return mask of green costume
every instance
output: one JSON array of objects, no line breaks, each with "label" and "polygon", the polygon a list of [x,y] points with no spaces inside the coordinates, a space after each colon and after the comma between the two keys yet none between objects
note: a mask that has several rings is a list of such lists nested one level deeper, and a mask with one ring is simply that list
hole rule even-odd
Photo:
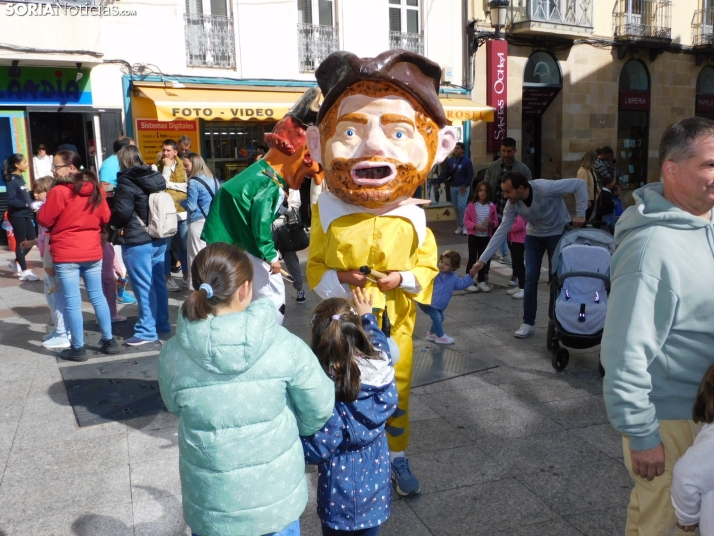
[{"label": "green costume", "polygon": [[278,215],[278,207],[284,197],[285,182],[265,160],[260,160],[247,168],[225,184],[218,192],[209,212],[201,237],[206,243],[225,242],[240,247],[255,257],[269,263],[278,258],[271,231],[271,225]]}]

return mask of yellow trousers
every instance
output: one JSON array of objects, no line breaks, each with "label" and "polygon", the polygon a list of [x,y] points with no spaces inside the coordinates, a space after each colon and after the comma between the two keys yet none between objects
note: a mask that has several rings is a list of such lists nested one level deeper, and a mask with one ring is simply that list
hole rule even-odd
[{"label": "yellow trousers", "polygon": [[660,424],[660,433],[665,451],[665,469],[663,474],[650,482],[634,474],[632,469],[629,437],[623,436],[623,452],[625,465],[635,485],[632,491],[627,515],[626,536],[653,536],[692,535],[677,528],[677,522],[674,509],[671,502],[670,490],[672,482],[672,472],[675,463],[693,443],[702,426],[690,420],[662,420]]},{"label": "yellow trousers", "polygon": [[398,394],[398,407],[393,417],[388,420],[386,428],[390,450],[397,452],[404,451],[408,446],[410,430],[409,415],[409,397],[411,388],[413,361],[413,344],[412,333],[401,329],[394,329],[391,335],[399,348],[400,356],[395,366],[395,378]]}]

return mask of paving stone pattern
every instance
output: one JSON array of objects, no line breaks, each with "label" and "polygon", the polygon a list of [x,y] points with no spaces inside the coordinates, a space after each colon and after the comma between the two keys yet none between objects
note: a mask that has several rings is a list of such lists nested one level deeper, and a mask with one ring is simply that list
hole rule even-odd
[{"label": "paving stone pattern", "polygon": [[[414,472],[421,480],[422,494],[411,499],[394,498],[392,518],[383,527],[383,536],[474,535],[507,536],[613,536],[622,534],[631,484],[622,461],[621,440],[607,422],[597,367],[599,349],[573,350],[567,370],[557,373],[552,369],[545,339],[548,293],[543,270],[536,335],[526,340],[514,339],[513,332],[521,324],[522,302],[504,294],[510,268],[493,261],[490,279],[495,286],[490,294],[457,292],[446,312],[445,332],[457,340],[445,357],[462,356],[463,375],[412,388],[412,435],[408,452]],[[177,418],[167,413],[79,428],[59,369],[79,365],[62,362],[39,345],[49,317],[43,294],[42,282],[18,282],[5,267],[13,255],[0,252],[0,536],[191,535],[182,518],[178,458]],[[308,341],[311,312],[319,298],[309,291],[307,304],[294,303],[295,291],[289,288],[285,327]],[[415,334],[416,368],[433,366],[435,346],[423,340],[431,321],[419,311]],[[304,536],[320,535],[315,503],[316,470],[306,468],[311,499],[301,519]],[[451,222],[433,225],[441,249],[454,248],[466,256],[466,238],[454,236]],[[159,347],[126,350],[119,356],[92,355],[90,363],[155,356]],[[84,304],[88,344],[94,344],[92,306]],[[186,291],[170,294],[171,315],[174,320]],[[132,318],[137,314],[135,306],[120,306],[121,313]],[[30,253],[30,266],[41,273],[37,252]],[[117,328],[123,339],[131,335],[131,322]]]}]

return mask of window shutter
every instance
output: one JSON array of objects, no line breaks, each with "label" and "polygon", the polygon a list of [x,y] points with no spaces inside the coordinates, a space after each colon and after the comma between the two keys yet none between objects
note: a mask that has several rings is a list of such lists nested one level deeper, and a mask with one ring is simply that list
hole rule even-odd
[{"label": "window shutter", "polygon": [[304,24],[312,24],[312,0],[298,0],[299,21]]},{"label": "window shutter", "polygon": [[401,25],[401,8],[389,8],[389,21],[390,31],[397,32],[402,32]]},{"label": "window shutter", "polygon": [[333,0],[319,0],[319,24],[323,26],[333,26]]}]

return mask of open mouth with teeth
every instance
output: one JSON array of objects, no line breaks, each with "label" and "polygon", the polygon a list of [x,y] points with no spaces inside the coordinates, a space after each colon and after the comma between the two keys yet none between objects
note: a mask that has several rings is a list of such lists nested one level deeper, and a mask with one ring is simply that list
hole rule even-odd
[{"label": "open mouth with teeth", "polygon": [[350,172],[352,178],[355,183],[362,186],[379,187],[391,182],[396,177],[396,170],[394,164],[383,162],[360,162],[353,167]]}]

